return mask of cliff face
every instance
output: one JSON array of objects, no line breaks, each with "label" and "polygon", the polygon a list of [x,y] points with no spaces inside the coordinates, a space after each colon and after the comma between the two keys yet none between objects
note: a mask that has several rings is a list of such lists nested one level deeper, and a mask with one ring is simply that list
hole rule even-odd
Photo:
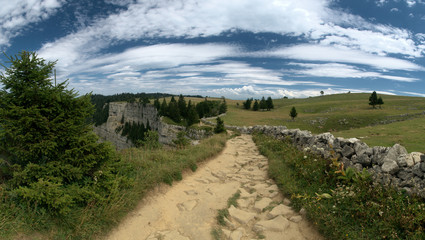
[{"label": "cliff face", "polygon": [[94,128],[94,132],[103,140],[112,142],[116,147],[119,150],[126,148],[132,147],[135,145],[126,137],[121,135],[121,128],[125,122],[134,123],[144,124],[146,126],[148,122],[152,130],[158,131],[158,130],[162,129],[161,122],[156,109],[153,105],[147,104],[144,106],[140,103],[113,102],[109,104],[109,116],[106,123],[103,124]]},{"label": "cliff face", "polygon": [[[106,123],[103,124],[94,128],[94,132],[104,141],[110,141],[116,146],[117,150],[126,149],[124,148],[134,147],[134,144],[124,136],[121,135],[123,125],[127,122],[132,123],[138,123],[147,126],[148,122],[153,131],[157,131],[159,136],[159,142],[163,144],[173,145],[173,140],[177,138],[178,132],[186,130],[186,127],[171,125],[161,122],[157,109],[152,105],[148,104],[144,105],[140,103],[114,102],[109,103],[109,116]],[[198,131],[189,131],[190,135],[197,136],[191,138],[198,139],[206,137],[205,133],[198,133]]]}]

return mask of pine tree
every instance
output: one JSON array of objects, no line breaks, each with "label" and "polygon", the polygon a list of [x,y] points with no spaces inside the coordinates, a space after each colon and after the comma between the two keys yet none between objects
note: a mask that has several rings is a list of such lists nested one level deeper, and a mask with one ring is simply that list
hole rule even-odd
[{"label": "pine tree", "polygon": [[226,100],[223,96],[222,98],[223,100],[221,104],[220,103],[219,114],[221,114],[226,113],[227,111],[227,105]]},{"label": "pine tree", "polygon": [[253,105],[253,111],[258,111],[259,109],[259,105],[258,100],[255,100],[254,104]]},{"label": "pine tree", "polygon": [[378,99],[376,91],[374,91],[369,98],[369,105],[371,105],[374,109],[377,104],[378,103]]},{"label": "pine tree", "polygon": [[179,112],[182,118],[183,117],[185,120],[187,117],[187,110],[186,101],[185,101],[183,96],[180,94],[178,101],[178,106]]},{"label": "pine tree", "polygon": [[188,106],[188,110],[187,125],[190,126],[196,123],[199,123],[199,118],[198,114],[194,105],[193,106],[190,100],[189,101]]},{"label": "pine tree", "polygon": [[269,111],[272,109],[274,109],[274,106],[273,101],[271,97],[268,97],[266,101],[267,109]]},{"label": "pine tree", "polygon": [[225,132],[226,130],[224,125],[224,121],[219,117],[218,116],[216,120],[217,122],[215,129],[214,127],[214,132],[217,133]]},{"label": "pine tree", "polygon": [[179,123],[181,122],[181,117],[178,106],[177,102],[174,100],[173,102],[173,97],[168,106],[168,115],[174,122]]},{"label": "pine tree", "polygon": [[155,98],[154,103],[154,105],[158,112],[159,110],[160,112],[161,105],[158,98]]},{"label": "pine tree", "polygon": [[259,107],[262,111],[263,110],[267,108],[267,104],[265,99],[264,96],[263,96],[260,102]]},{"label": "pine tree", "polygon": [[247,100],[243,102],[244,109],[249,110],[251,107],[251,103],[252,105],[253,100],[252,98],[248,98]]},{"label": "pine tree", "polygon": [[161,116],[168,116],[168,105],[165,98],[164,98],[160,108],[159,112]]},{"label": "pine tree", "polygon": [[[2,129],[0,133],[0,153],[4,154],[4,159],[0,161],[0,178],[17,201],[29,202],[28,206],[34,205],[55,212],[62,214],[69,212],[74,205],[83,206],[89,202],[102,200],[114,184],[113,164],[118,160],[112,148],[104,143],[98,143],[98,139],[92,130],[91,124],[87,120],[92,118],[93,106],[90,101],[90,95],[79,96],[74,90],[67,90],[67,82],[53,84],[50,78],[55,62],[48,62],[38,57],[35,53],[24,51],[14,57],[9,57],[10,67],[5,67],[5,73],[0,75],[0,82],[3,86],[0,98],[0,125]],[[103,174],[101,178],[96,177],[99,173]]]},{"label": "pine tree", "polygon": [[290,114],[289,114],[293,121],[295,118],[295,116],[296,118],[298,114],[295,107],[292,107],[291,112],[290,110]]}]

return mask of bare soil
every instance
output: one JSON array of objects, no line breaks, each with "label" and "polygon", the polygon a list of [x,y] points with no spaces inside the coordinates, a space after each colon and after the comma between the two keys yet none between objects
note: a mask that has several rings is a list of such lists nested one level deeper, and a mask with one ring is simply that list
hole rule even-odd
[{"label": "bare soil", "polygon": [[[222,239],[306,239],[323,239],[311,225],[300,214],[295,212],[289,207],[290,201],[283,198],[274,182],[267,177],[267,159],[259,153],[250,135],[242,135],[228,141],[224,151],[218,156],[199,167],[195,173],[185,173],[182,181],[175,183],[171,186],[161,185],[142,201],[139,207],[125,219],[119,227],[113,230],[106,239],[115,240],[147,239],[152,240],[196,240],[213,239],[212,230],[217,228],[220,233]],[[218,209],[228,208],[230,215],[226,220],[227,226],[219,226],[216,219]],[[241,197],[237,200],[238,206],[227,207],[227,200],[239,190]]]}]

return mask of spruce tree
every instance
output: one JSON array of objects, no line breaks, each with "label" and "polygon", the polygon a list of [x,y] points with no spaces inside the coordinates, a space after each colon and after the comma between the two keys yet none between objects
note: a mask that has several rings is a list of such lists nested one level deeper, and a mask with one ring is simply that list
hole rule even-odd
[{"label": "spruce tree", "polygon": [[168,114],[168,106],[165,98],[164,98],[159,111],[160,116],[167,116]]},{"label": "spruce tree", "polygon": [[0,98],[0,152],[5,158],[0,160],[0,178],[9,193],[18,201],[28,202],[51,211],[62,214],[69,212],[73,206],[84,206],[89,202],[102,201],[111,190],[115,178],[113,165],[118,159],[110,146],[103,143],[98,143],[98,137],[93,133],[91,124],[87,121],[92,118],[93,106],[90,101],[90,95],[79,96],[74,90],[68,90],[66,81],[57,85],[52,83],[51,74],[56,62],[48,62],[38,57],[35,53],[23,51],[16,56],[9,57],[10,66],[5,68],[5,73],[0,75],[0,82],[3,86]]},{"label": "spruce tree", "polygon": [[217,121],[215,129],[214,127],[214,132],[217,133],[225,132],[226,130],[224,125],[224,121],[219,117],[217,117],[216,121]]},{"label": "spruce tree", "polygon": [[198,114],[194,105],[193,106],[190,100],[189,101],[188,106],[188,110],[187,125],[190,126],[196,123],[199,123],[199,118]]},{"label": "spruce tree", "polygon": [[259,109],[259,105],[258,100],[255,100],[254,104],[253,105],[253,111],[258,111]]},{"label": "spruce tree", "polygon": [[264,95],[260,101],[259,107],[262,111],[263,110],[267,108],[267,104],[265,98],[264,97]]},{"label": "spruce tree", "polygon": [[371,105],[374,109],[375,107],[378,103],[378,99],[376,91],[374,91],[369,98],[369,105]]},{"label": "spruce tree", "polygon": [[272,109],[274,109],[274,106],[273,101],[271,97],[268,97],[266,101],[267,109],[269,111]]},{"label": "spruce tree", "polygon": [[180,94],[178,101],[178,106],[179,112],[182,118],[183,117],[185,120],[187,117],[187,110],[186,101],[185,101],[183,96]]},{"label": "spruce tree", "polygon": [[380,109],[381,107],[381,105],[385,103],[384,102],[382,98],[383,97],[379,97],[377,101],[377,105],[378,105]]},{"label": "spruce tree", "polygon": [[290,110],[290,114],[289,114],[293,121],[295,118],[295,116],[296,118],[298,114],[295,107],[292,107],[291,112]]}]

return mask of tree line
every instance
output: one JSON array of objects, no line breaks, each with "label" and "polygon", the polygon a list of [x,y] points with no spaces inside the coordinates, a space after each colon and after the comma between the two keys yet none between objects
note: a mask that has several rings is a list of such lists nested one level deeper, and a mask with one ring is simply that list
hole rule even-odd
[{"label": "tree line", "polygon": [[264,110],[271,111],[269,110],[274,109],[274,106],[273,101],[271,97],[268,97],[266,101],[264,95],[261,100],[255,99],[255,102],[253,98],[249,98],[245,101],[243,103],[243,108],[247,110],[250,110],[252,104],[252,109],[253,111]]},{"label": "tree line", "polygon": [[190,126],[196,123],[198,123],[200,118],[216,116],[221,114],[227,112],[227,104],[225,98],[222,98],[222,100],[209,100],[206,98],[202,101],[197,104],[193,104],[190,99],[187,104],[183,95],[179,95],[178,100],[175,100],[175,96],[172,96],[169,104],[164,97],[161,104],[160,101],[157,97],[154,102],[154,105],[158,111],[160,116],[164,116],[168,117],[172,120],[177,123],[182,123],[185,125]]}]

